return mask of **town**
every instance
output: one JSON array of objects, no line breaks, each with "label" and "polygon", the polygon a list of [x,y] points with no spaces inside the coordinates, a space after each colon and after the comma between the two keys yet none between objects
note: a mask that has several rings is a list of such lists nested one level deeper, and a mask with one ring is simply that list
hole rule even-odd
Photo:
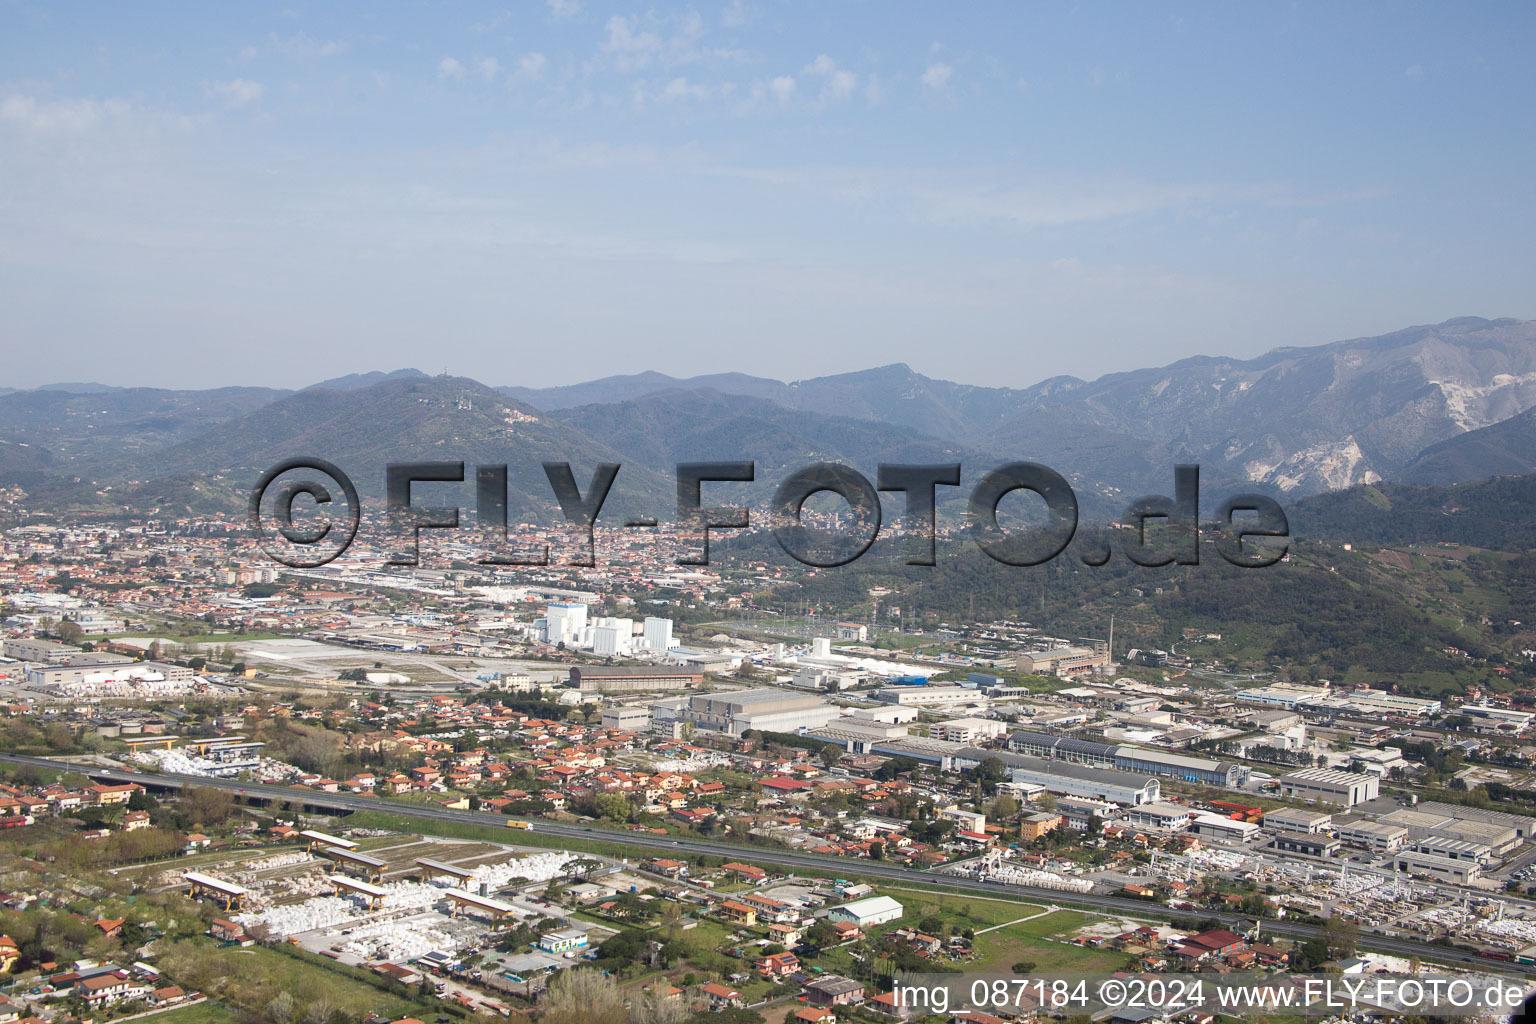
[{"label": "town", "polygon": [[[119,1019],[149,1012],[199,1020],[547,1016],[593,1000],[648,1024],[733,1013],[742,1022],[885,1021],[932,1015],[895,999],[897,978],[915,974],[1419,972],[1521,972],[1536,965],[1536,820],[1517,809],[1536,798],[1528,745],[1535,712],[1530,688],[1435,699],[1364,685],[1234,676],[1186,652],[1129,648],[1106,621],[1103,637],[1058,637],[1018,620],[901,627],[754,604],[784,570],[735,555],[712,567],[678,567],[650,545],[599,532],[610,556],[592,567],[396,569],[364,550],[326,568],[292,569],[261,560],[231,521],[15,527],[4,534],[0,832],[5,866],[1,941],[15,1017]],[[1051,1016],[1050,1006],[1010,1006],[1009,1018]],[[958,1020],[986,1024],[996,1011],[957,1010]],[[558,535],[522,526],[525,541],[558,543]],[[1187,651],[1220,638],[1186,629]]]}]

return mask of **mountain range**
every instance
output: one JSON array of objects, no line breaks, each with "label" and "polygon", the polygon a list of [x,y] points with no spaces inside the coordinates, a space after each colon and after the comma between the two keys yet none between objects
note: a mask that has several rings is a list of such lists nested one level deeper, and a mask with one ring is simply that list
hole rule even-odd
[{"label": "mountain range", "polygon": [[681,379],[653,372],[537,390],[404,370],[351,374],[295,391],[244,387],[180,390],[66,384],[0,393],[0,485],[22,486],[35,509],[124,506],[128,495],[152,496],[166,508],[234,501],[262,470],[284,456],[313,453],[343,466],[367,494],[380,492],[385,461],[440,459],[511,464],[514,514],[543,516],[550,507],[539,461],[571,461],[583,486],[595,462],[621,462],[613,512],[666,515],[672,500],[672,465],[678,461],[755,459],[759,481],[738,491],[758,501],[791,469],[813,461],[845,461],[872,478],[877,462],[961,462],[967,485],[996,464],[1023,459],[1044,462],[1069,477],[1087,509],[1112,514],[1136,495],[1169,491],[1174,463],[1200,463],[1204,506],[1235,490],[1260,490],[1289,499],[1383,482],[1447,484],[1536,471],[1536,321],[1466,317],[1371,338],[1276,350],[1253,359],[1202,356],[1086,381],[1062,376],[1025,387],[982,387],[929,377],[901,364],[789,383],[732,372]]}]

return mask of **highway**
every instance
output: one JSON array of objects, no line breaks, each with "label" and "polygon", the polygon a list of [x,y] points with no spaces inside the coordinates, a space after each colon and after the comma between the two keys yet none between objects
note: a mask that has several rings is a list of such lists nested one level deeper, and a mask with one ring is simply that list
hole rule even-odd
[{"label": "highway", "polygon": [[[1122,896],[1072,893],[1041,887],[1010,885],[939,874],[874,860],[858,860],[704,839],[686,839],[593,826],[573,825],[534,819],[535,833],[667,853],[726,857],[765,866],[794,869],[832,877],[847,875],[988,895],[1017,897],[1020,901],[1143,918],[1163,918],[1175,915],[1169,908]],[[193,785],[227,789],[246,799],[281,800],[334,811],[379,811],[423,820],[504,827],[509,818],[495,813],[456,810],[349,795],[207,777],[133,771],[78,764],[58,759],[0,754],[0,761],[55,771],[74,771],[100,780],[175,789]],[[1498,973],[1525,973],[1518,967],[1411,937],[1393,936],[1361,931],[1359,947],[1439,963],[1472,965]],[[1265,920],[1261,929],[1268,935],[1308,940],[1317,934],[1316,926]],[[1224,924],[1246,927],[1251,918],[1201,910],[1184,916],[1221,919]],[[515,846],[520,835],[509,830],[505,842]]]}]

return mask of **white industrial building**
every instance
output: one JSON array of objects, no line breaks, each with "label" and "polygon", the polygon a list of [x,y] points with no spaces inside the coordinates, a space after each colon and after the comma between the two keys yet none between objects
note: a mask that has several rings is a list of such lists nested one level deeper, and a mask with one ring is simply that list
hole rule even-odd
[{"label": "white industrial building", "polygon": [[552,645],[563,643],[569,646],[575,646],[581,642],[587,626],[587,605],[573,602],[558,602],[548,605],[543,623],[542,635],[545,642]]},{"label": "white industrial building", "polygon": [[1054,761],[1007,752],[968,747],[953,754],[953,763],[956,768],[974,767],[989,759],[996,758],[1011,772],[1011,781],[1038,785],[1054,795],[1086,798],[1128,806],[1137,806],[1157,802],[1161,796],[1160,783],[1156,778],[1125,772]]},{"label": "white industrial building", "polygon": [[649,732],[652,717],[649,709],[645,707],[629,706],[608,707],[601,710],[601,725],[603,729],[639,733]]},{"label": "white industrial building", "polygon": [[1335,835],[1346,844],[1378,852],[1393,853],[1403,848],[1409,842],[1409,830],[1401,826],[1359,818],[1342,818],[1334,821],[1332,828]]},{"label": "white industrial building", "polygon": [[1218,814],[1201,812],[1193,815],[1190,822],[1189,831],[1202,837],[1227,842],[1248,842],[1257,838],[1260,832],[1260,826],[1252,822],[1237,820]]},{"label": "white industrial building", "polygon": [[896,900],[886,896],[875,896],[828,909],[825,919],[834,923],[851,923],[862,929],[885,923],[899,919],[905,911],[903,905]]},{"label": "white industrial building", "polygon": [[590,632],[590,646],[594,654],[601,656],[626,657],[630,654],[634,634],[633,623],[629,618],[599,617],[593,620]]},{"label": "white industrial building", "polygon": [[1327,812],[1297,808],[1278,808],[1265,813],[1263,824],[1265,828],[1274,831],[1285,831],[1308,834],[1318,834],[1328,829],[1332,821],[1332,815]]},{"label": "white industrial building", "polygon": [[645,649],[662,656],[672,647],[673,639],[673,622],[670,618],[648,617],[644,620],[643,631],[643,642]]},{"label": "white industrial building", "polygon": [[1393,861],[1398,870],[1456,884],[1469,884],[1481,878],[1481,867],[1473,861],[1457,860],[1434,854],[1405,851],[1396,855]]},{"label": "white industrial building", "polygon": [[1287,774],[1279,779],[1282,791],[1288,797],[1314,803],[1329,804],[1347,808],[1376,798],[1379,794],[1380,779],[1375,776],[1329,768],[1308,768]]},{"label": "white industrial building", "polygon": [[811,693],[794,693],[772,688],[759,688],[732,692],[693,695],[681,710],[680,718],[701,729],[740,737],[745,731],[792,733],[818,730],[840,717],[840,709]]},{"label": "white industrial building", "polygon": [[897,686],[877,690],[872,696],[877,701],[905,706],[936,706],[949,704],[972,703],[984,706],[991,702],[979,689],[959,686],[935,685],[916,686]]},{"label": "white industrial building", "polygon": [[1164,831],[1182,831],[1189,827],[1193,813],[1188,806],[1158,802],[1131,807],[1127,815],[1128,822],[1137,827],[1152,828]]},{"label": "white industrial building", "polygon": [[1008,730],[1006,723],[997,720],[971,717],[966,717],[936,723],[930,727],[930,735],[943,740],[974,745],[988,741],[1004,735]]}]

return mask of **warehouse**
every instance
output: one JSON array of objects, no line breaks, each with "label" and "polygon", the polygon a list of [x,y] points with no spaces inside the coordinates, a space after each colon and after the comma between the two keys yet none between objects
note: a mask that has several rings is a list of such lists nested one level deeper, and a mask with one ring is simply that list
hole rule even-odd
[{"label": "warehouse", "polygon": [[1315,857],[1334,857],[1341,845],[1340,841],[1331,837],[1302,833],[1284,832],[1277,835],[1271,844],[1275,849]]},{"label": "warehouse", "polygon": [[1342,807],[1350,807],[1376,798],[1379,794],[1380,780],[1374,776],[1328,768],[1308,768],[1287,774],[1280,779],[1282,792],[1290,798]]},{"label": "warehouse", "polygon": [[681,710],[681,719],[703,730],[740,737],[745,731],[793,733],[818,729],[839,718],[841,710],[814,694],[792,692],[770,688],[759,688],[740,691],[693,695]]},{"label": "warehouse", "polygon": [[1410,852],[1420,854],[1431,854],[1452,860],[1473,862],[1482,867],[1488,866],[1494,859],[1492,848],[1484,844],[1440,836],[1430,836],[1418,840],[1413,844]]},{"label": "warehouse", "polygon": [[1120,770],[1172,777],[1179,780],[1229,788],[1234,788],[1242,783],[1248,775],[1247,769],[1235,764],[1224,763],[1211,759],[1195,757],[1159,750],[1123,745],[1114,748],[1113,766]]},{"label": "warehouse", "polygon": [[1394,853],[1404,847],[1409,841],[1409,832],[1406,828],[1381,822],[1375,822],[1362,818],[1345,818],[1334,822],[1333,828],[1336,836],[1350,845],[1382,853]]},{"label": "warehouse", "polygon": [[1070,646],[1021,654],[1015,661],[1015,669],[1023,673],[1063,677],[1089,673],[1105,672],[1108,668],[1109,657],[1106,649]]},{"label": "warehouse", "polygon": [[1429,853],[1405,852],[1397,855],[1394,860],[1397,869],[1411,874],[1424,876],[1438,880],[1460,884],[1469,884],[1481,878],[1481,868],[1475,862],[1453,859]]},{"label": "warehouse", "polygon": [[862,929],[896,920],[904,913],[903,905],[894,899],[884,896],[874,896],[829,909],[826,913],[826,919],[832,923],[851,923]]},{"label": "warehouse", "polygon": [[1175,804],[1158,802],[1141,805],[1133,808],[1128,815],[1129,822],[1138,827],[1154,828],[1164,831],[1182,831],[1190,825],[1192,813],[1189,807]]},{"label": "warehouse", "polygon": [[1247,776],[1247,770],[1237,765],[1149,748],[1101,743],[1077,738],[1030,731],[1018,731],[1009,735],[1008,748],[1017,753],[1145,774],[1173,777],[1181,780],[1231,788],[1240,784]]},{"label": "warehouse", "polygon": [[1305,809],[1287,808],[1279,808],[1268,812],[1264,815],[1263,824],[1265,828],[1274,831],[1317,834],[1329,829],[1333,816],[1326,812]]},{"label": "warehouse", "polygon": [[1197,813],[1192,816],[1189,831],[1204,838],[1227,842],[1241,843],[1254,840],[1260,834],[1260,826],[1256,823],[1232,819],[1223,815],[1207,813]]},{"label": "warehouse", "polygon": [[1473,820],[1463,820],[1429,807],[1442,808],[1447,805],[1426,805],[1415,808],[1403,808],[1383,816],[1381,822],[1407,829],[1410,839],[1417,841],[1433,837],[1485,845],[1496,855],[1506,854],[1520,844],[1521,838],[1514,830],[1501,822]]},{"label": "warehouse", "polygon": [[958,751],[953,758],[954,767],[961,770],[975,767],[989,759],[996,759],[1009,771],[1013,782],[1037,784],[1053,795],[1090,798],[1128,806],[1138,806],[1159,801],[1161,791],[1158,780],[1151,777],[1107,769],[1102,769],[1006,752],[969,747]]},{"label": "warehouse", "polygon": [[648,708],[631,706],[606,707],[601,710],[601,725],[604,730],[643,733],[650,731],[651,713]]},{"label": "warehouse", "polygon": [[986,705],[991,703],[984,693],[978,689],[960,686],[945,686],[925,685],[921,686],[901,686],[878,690],[872,694],[873,699],[885,703],[903,706],[919,706],[967,703]]},{"label": "warehouse", "polygon": [[1528,816],[1493,810],[1455,805],[1429,801],[1419,804],[1419,810],[1429,813],[1440,813],[1460,821],[1471,822],[1479,822],[1501,826],[1514,830],[1520,839],[1529,838],[1536,827],[1536,820]]},{"label": "warehouse", "polygon": [[583,693],[615,693],[688,688],[700,685],[703,680],[703,672],[682,668],[572,666],[568,682]]},{"label": "warehouse", "polygon": [[1002,735],[1006,730],[1006,724],[998,720],[967,717],[936,723],[930,726],[930,735],[947,741],[973,744],[990,741]]},{"label": "warehouse", "polygon": [[1495,854],[1502,856],[1517,847],[1522,841],[1514,829],[1496,823],[1475,821],[1456,820],[1435,830],[1437,835],[1488,845]]},{"label": "warehouse", "polygon": [[1074,737],[1027,731],[1018,731],[1011,734],[1008,741],[1008,748],[1013,752],[1033,756],[1104,767],[1114,767],[1115,745],[1078,739]]}]

